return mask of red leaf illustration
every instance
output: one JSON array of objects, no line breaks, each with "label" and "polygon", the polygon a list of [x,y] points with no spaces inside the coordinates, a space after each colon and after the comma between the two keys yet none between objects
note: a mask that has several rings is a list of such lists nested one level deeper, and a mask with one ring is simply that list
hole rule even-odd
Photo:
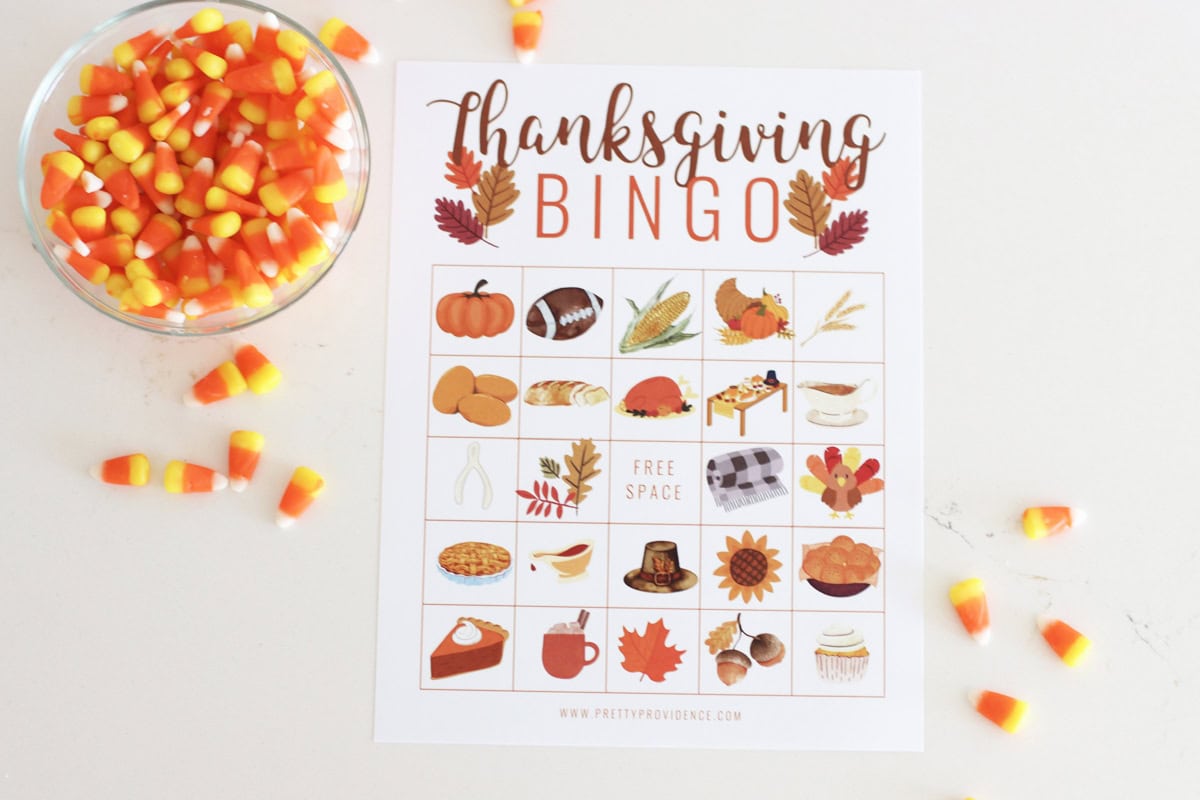
[{"label": "red leaf illustration", "polygon": [[542,516],[549,517],[553,507],[548,501],[544,506],[542,510]]},{"label": "red leaf illustration", "polygon": [[564,511],[564,505],[558,505],[556,511],[557,516],[560,520],[562,518]]},{"label": "red leaf illustration", "polygon": [[685,652],[673,646],[666,646],[666,640],[670,633],[660,617],[658,621],[648,624],[644,635],[624,628],[619,649],[624,658],[621,665],[625,670],[634,673],[639,673],[655,682],[664,682],[666,673],[676,670]]},{"label": "red leaf illustration", "polygon": [[464,244],[469,245],[483,240],[483,227],[472,211],[466,208],[462,201],[454,201],[448,198],[440,198],[435,201],[435,213],[434,217],[439,229],[448,233],[451,237]]},{"label": "red leaf illustration", "polygon": [[551,498],[558,503],[559,499],[559,493],[556,487],[552,486],[548,488],[550,488]]},{"label": "red leaf illustration", "polygon": [[525,490],[518,489],[516,492],[519,496],[525,499],[534,499],[535,495]]},{"label": "red leaf illustration", "polygon": [[526,515],[532,514],[536,505],[537,507],[538,502],[537,500],[532,500],[526,510]]},{"label": "red leaf illustration", "polygon": [[843,212],[828,227],[820,236],[818,249],[830,255],[838,255],[851,248],[862,241],[868,231],[867,222],[867,213],[864,209],[849,213]]},{"label": "red leaf illustration", "polygon": [[830,171],[822,173],[824,190],[830,199],[842,201],[846,200],[851,193],[852,195],[857,188],[850,188],[849,183],[858,183],[858,165],[851,162],[850,158],[844,157],[834,164]]},{"label": "red leaf illustration", "polygon": [[568,504],[572,503],[575,498],[575,491],[571,489],[567,494],[564,502]]},{"label": "red leaf illustration", "polygon": [[470,190],[474,188],[478,183],[482,168],[482,163],[475,160],[473,152],[463,146],[457,158],[452,150],[446,154],[450,160],[444,164],[449,171],[444,177],[457,188]]}]

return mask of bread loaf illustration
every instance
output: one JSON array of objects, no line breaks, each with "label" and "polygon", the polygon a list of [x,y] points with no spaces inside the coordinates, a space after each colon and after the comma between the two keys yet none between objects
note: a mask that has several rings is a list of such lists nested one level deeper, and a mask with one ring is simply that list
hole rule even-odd
[{"label": "bread loaf illustration", "polygon": [[579,381],[563,380],[548,380],[534,383],[527,388],[524,397],[524,403],[531,405],[554,406],[590,406],[605,402],[610,398],[605,388]]}]

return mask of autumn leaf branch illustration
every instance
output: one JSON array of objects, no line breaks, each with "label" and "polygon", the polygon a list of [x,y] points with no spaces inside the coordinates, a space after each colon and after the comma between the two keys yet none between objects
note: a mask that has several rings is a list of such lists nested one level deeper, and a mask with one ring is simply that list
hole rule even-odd
[{"label": "autumn leaf branch illustration", "polygon": [[445,165],[448,171],[444,177],[457,189],[471,192],[471,209],[463,201],[445,197],[435,199],[434,219],[438,227],[460,243],[468,245],[480,242],[496,247],[487,237],[489,228],[506,220],[513,214],[513,205],[520,195],[514,181],[515,173],[508,167],[498,163],[485,171],[481,162],[477,161],[473,152],[464,147],[456,154],[452,151],[447,153],[448,160]]},{"label": "autumn leaf branch illustration", "polygon": [[[556,459],[545,457],[539,458],[539,469],[544,480],[534,480],[532,490],[516,489],[517,496],[530,501],[525,511],[525,515],[548,517],[553,513],[560,520],[567,509],[578,511],[580,505],[587,497],[592,488],[590,482],[602,472],[596,465],[601,456],[591,439],[582,439],[571,444],[571,452],[562,457],[567,469],[564,476],[562,466]],[[561,481],[566,487],[564,492],[559,492],[559,487],[550,483],[550,479]]]},{"label": "autumn leaf branch illustration", "polygon": [[800,169],[793,180],[789,181],[789,193],[783,204],[789,215],[789,224],[798,231],[812,237],[815,249],[802,257],[807,258],[821,251],[829,255],[839,255],[862,242],[867,232],[867,210],[856,210],[848,213],[843,211],[831,221],[832,201],[845,201],[856,191],[859,180],[857,163],[843,157],[833,165],[828,172],[823,172],[820,183],[804,169]]}]

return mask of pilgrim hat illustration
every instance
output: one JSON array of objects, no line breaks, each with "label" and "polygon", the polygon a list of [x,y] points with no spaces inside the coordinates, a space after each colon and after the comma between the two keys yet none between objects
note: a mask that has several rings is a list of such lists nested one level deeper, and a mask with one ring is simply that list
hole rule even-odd
[{"label": "pilgrim hat illustration", "polygon": [[655,593],[669,593],[689,589],[696,585],[698,579],[695,573],[680,568],[676,542],[669,541],[652,541],[645,544],[641,567],[628,572],[623,579],[627,586],[640,591]]}]

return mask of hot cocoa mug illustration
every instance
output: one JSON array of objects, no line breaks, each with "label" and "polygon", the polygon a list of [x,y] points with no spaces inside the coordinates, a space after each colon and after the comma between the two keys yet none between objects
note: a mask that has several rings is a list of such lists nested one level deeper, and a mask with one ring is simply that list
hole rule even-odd
[{"label": "hot cocoa mug illustration", "polygon": [[[542,662],[547,673],[556,678],[563,679],[571,679],[578,675],[584,667],[595,662],[599,655],[599,647],[593,642],[587,641],[583,629],[589,612],[581,611],[579,621],[554,624],[543,637]],[[589,647],[591,652],[590,659],[588,655]]]}]

